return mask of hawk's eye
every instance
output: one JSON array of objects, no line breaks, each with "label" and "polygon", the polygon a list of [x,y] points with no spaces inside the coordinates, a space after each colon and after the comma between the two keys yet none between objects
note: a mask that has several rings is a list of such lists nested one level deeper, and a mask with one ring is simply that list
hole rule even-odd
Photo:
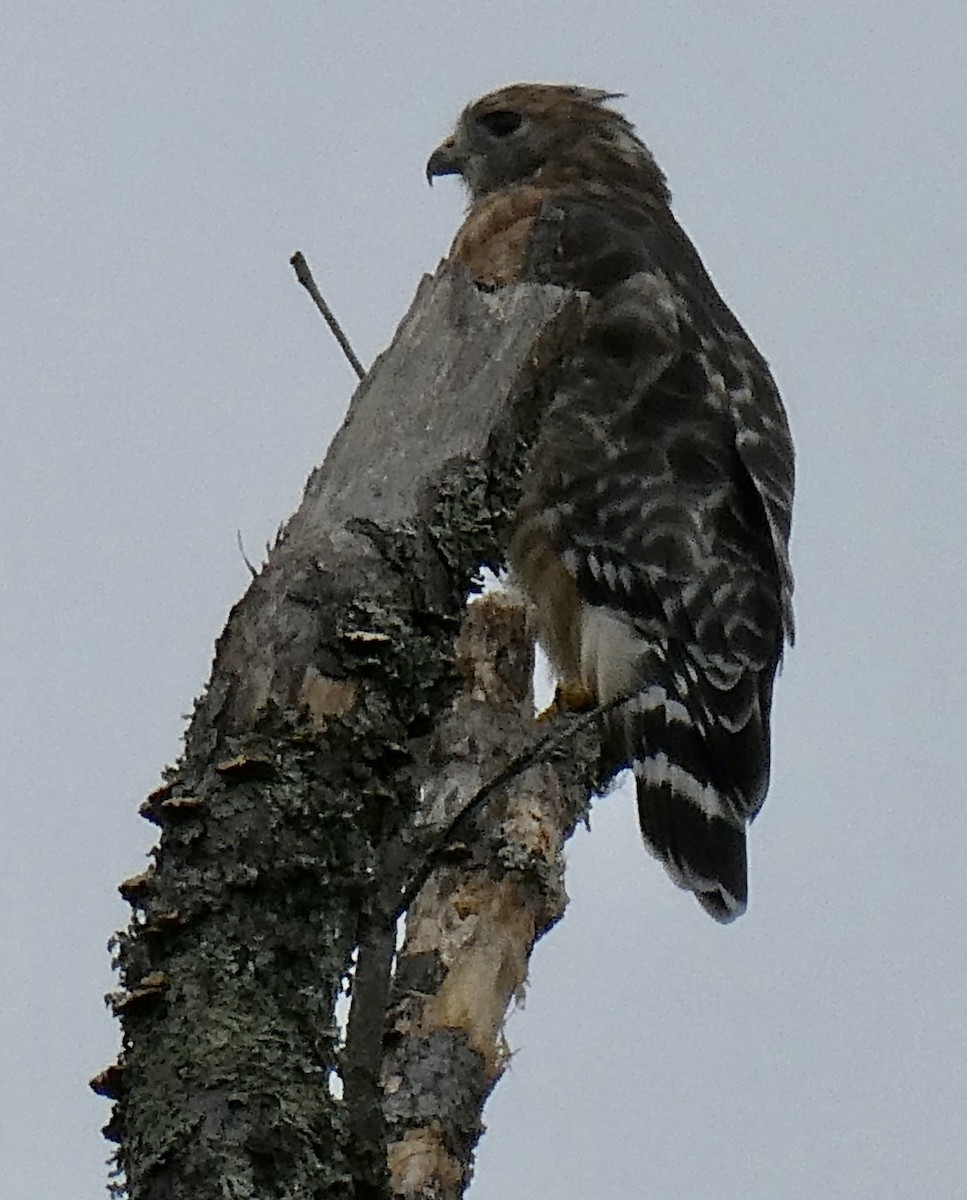
[{"label": "hawk's eye", "polygon": [[491,135],[498,138],[502,138],[508,136],[517,130],[522,124],[522,118],[520,114],[509,110],[499,110],[482,115],[480,121]]}]

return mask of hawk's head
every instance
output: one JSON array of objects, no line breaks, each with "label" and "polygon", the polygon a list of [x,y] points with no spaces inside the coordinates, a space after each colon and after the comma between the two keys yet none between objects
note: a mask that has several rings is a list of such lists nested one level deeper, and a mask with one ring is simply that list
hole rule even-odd
[{"label": "hawk's head", "polygon": [[473,201],[506,188],[525,183],[548,186],[605,181],[612,187],[630,186],[638,196],[645,192],[666,203],[670,200],[665,177],[627,119],[604,103],[621,95],[601,90],[567,85],[515,84],[490,93],[465,108],[452,135],[435,150],[427,164],[428,181],[439,175],[461,174]]}]

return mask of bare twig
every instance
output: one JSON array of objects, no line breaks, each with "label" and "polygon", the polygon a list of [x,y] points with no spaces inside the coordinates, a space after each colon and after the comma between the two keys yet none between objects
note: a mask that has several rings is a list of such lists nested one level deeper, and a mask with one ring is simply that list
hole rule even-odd
[{"label": "bare twig", "polygon": [[297,251],[290,260],[299,281],[309,293],[359,379],[363,379],[366,373],[334,314],[322,296],[315,282],[306,260],[301,251]]},{"label": "bare twig", "polygon": [[547,760],[570,743],[581,733],[634,698],[634,692],[619,696],[578,716],[567,717],[564,727],[535,738],[528,747],[513,758],[477,791],[466,804],[445,827],[429,831],[428,845],[423,846],[420,853],[414,853],[412,847],[406,847],[407,862],[416,862],[416,867],[402,879],[393,868],[398,865],[391,862],[388,872],[389,884],[381,909],[397,918],[406,912],[432,871],[439,863],[441,853],[454,838],[460,826],[483,808],[493,795],[532,766]]},{"label": "bare twig", "polygon": [[237,532],[237,545],[244,562],[250,573],[252,578],[256,578],[258,574],[257,570],[249,559],[245,551],[242,539],[240,528]]}]

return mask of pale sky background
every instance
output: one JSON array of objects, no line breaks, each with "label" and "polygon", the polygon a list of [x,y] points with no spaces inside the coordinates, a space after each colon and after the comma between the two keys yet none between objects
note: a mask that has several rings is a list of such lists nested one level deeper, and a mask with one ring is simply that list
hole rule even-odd
[{"label": "pale sky background", "polygon": [[800,639],[777,686],[773,792],[751,838],[751,910],[734,927],[719,928],[640,849],[630,797],[609,795],[571,846],[571,911],[535,954],[526,1008],[508,1026],[516,1058],[490,1103],[471,1200],[612,1196],[692,1200],[943,1200],[967,1194],[967,807],[964,787],[967,379],[967,6],[960,0],[557,2],[291,3],[4,0],[0,14],[0,313],[2,580],[2,1195],[13,1200],[96,1200],[103,1196],[106,1108],[85,1081],[114,1057],[117,1031],[100,998],[113,984],[104,941],[128,916],[115,885],[141,869],[154,832],[135,810],[179,748],[185,715],[207,676],[214,639],[247,581],[235,530],[253,558],[292,509],[346,409],[354,378],[287,265],[301,247],[365,362],[387,344],[419,281],[445,251],[463,206],[454,180],[427,190],[422,166],[464,103],[494,86],[521,79],[579,82],[613,89],[670,177],[678,213],[724,293],[772,363],[785,395],[800,455],[794,543]]}]

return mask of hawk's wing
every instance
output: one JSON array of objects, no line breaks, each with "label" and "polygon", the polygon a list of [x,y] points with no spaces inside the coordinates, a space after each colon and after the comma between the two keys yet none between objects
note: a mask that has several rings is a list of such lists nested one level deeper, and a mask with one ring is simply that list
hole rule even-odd
[{"label": "hawk's wing", "polygon": [[532,485],[551,537],[586,607],[580,622],[587,633],[581,656],[596,655],[597,690],[604,700],[637,688],[637,700],[622,710],[620,754],[636,771],[642,829],[647,842],[679,882],[691,888],[720,920],[736,916],[746,903],[744,823],[760,808],[768,782],[770,690],[785,634],[792,637],[791,580],[787,550],[793,482],[792,446],[782,406],[767,366],[712,285],[689,241],[666,210],[585,192],[549,198],[535,227],[524,276],[587,291],[593,298],[586,339],[570,361],[547,418]]}]

